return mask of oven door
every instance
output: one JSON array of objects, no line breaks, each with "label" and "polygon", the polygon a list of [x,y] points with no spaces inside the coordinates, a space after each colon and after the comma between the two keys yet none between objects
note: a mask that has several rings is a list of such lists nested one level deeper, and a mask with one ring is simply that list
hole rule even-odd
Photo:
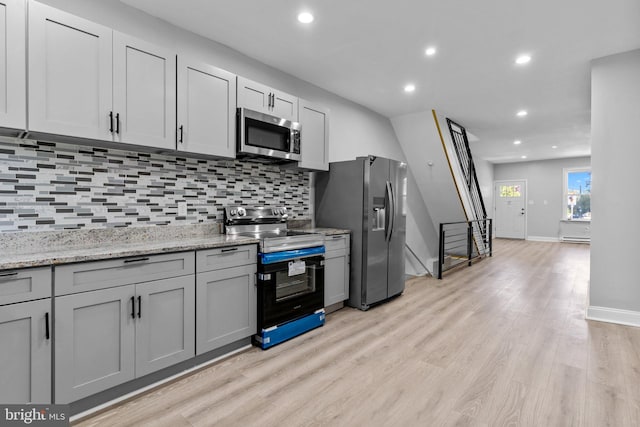
[{"label": "oven door", "polygon": [[316,255],[266,264],[260,264],[258,278],[258,330],[281,324],[312,313],[324,307],[324,255]]}]

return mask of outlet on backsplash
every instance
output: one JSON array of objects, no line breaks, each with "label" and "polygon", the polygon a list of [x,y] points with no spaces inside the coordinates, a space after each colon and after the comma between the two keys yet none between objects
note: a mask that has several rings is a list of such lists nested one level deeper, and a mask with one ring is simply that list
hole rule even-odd
[{"label": "outlet on backsplash", "polygon": [[182,217],[187,216],[187,203],[185,202],[178,202],[177,205],[178,209],[177,210],[177,215]]}]

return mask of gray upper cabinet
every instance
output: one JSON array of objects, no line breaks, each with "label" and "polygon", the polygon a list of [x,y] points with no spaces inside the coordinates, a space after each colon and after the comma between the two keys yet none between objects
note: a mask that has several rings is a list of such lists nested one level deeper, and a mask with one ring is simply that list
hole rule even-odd
[{"label": "gray upper cabinet", "polygon": [[26,129],[26,54],[25,31],[26,16],[25,0],[0,0],[0,127],[21,130]]},{"label": "gray upper cabinet", "polygon": [[29,131],[127,143],[175,150],[175,53],[116,32],[109,28],[36,2],[29,2],[29,77]]},{"label": "gray upper cabinet", "polygon": [[302,159],[298,164],[300,168],[329,171],[329,110],[319,105],[311,103],[299,98],[299,121],[302,127],[301,134],[301,153]]},{"label": "gray upper cabinet", "polygon": [[177,71],[177,150],[229,158],[235,158],[236,146],[236,76],[229,72],[201,62],[179,55]]},{"label": "gray upper cabinet", "polygon": [[51,299],[47,298],[40,300],[8,305],[0,306],[0,359],[0,401],[4,404],[19,404],[32,403],[45,404],[51,402],[51,352],[50,327]]},{"label": "gray upper cabinet", "polygon": [[115,141],[166,149],[175,149],[176,81],[176,52],[146,42],[118,32],[114,32],[113,45],[113,109],[116,116],[115,123]]},{"label": "gray upper cabinet", "polygon": [[325,242],[326,251],[325,256],[325,307],[345,301],[349,298],[350,257],[350,237],[347,233],[341,235],[327,236]]},{"label": "gray upper cabinet", "polygon": [[36,2],[29,2],[29,130],[33,131],[104,140],[112,139],[110,114],[112,114],[112,30],[108,28]]},{"label": "gray upper cabinet", "polygon": [[237,101],[238,107],[242,107],[296,122],[298,121],[298,98],[294,96],[242,77],[238,75],[237,86]]}]

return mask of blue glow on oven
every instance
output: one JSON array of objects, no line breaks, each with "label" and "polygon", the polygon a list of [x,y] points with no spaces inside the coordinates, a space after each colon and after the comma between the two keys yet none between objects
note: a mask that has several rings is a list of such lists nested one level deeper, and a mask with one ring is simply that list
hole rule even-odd
[{"label": "blue glow on oven", "polygon": [[269,253],[259,253],[258,256],[262,264],[270,264],[284,261],[293,259],[297,259],[325,253],[325,246],[318,246],[316,247],[284,251]]}]

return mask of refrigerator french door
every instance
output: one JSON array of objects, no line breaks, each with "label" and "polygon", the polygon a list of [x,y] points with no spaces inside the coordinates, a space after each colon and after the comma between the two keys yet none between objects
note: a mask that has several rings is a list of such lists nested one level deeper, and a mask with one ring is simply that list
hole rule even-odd
[{"label": "refrigerator french door", "polygon": [[376,304],[404,292],[404,250],[406,227],[405,201],[406,197],[406,164],[398,161],[368,155],[352,161],[331,163],[329,172],[316,175],[316,225],[320,227],[330,227],[351,229],[352,233],[350,292],[348,305],[364,310]]}]

